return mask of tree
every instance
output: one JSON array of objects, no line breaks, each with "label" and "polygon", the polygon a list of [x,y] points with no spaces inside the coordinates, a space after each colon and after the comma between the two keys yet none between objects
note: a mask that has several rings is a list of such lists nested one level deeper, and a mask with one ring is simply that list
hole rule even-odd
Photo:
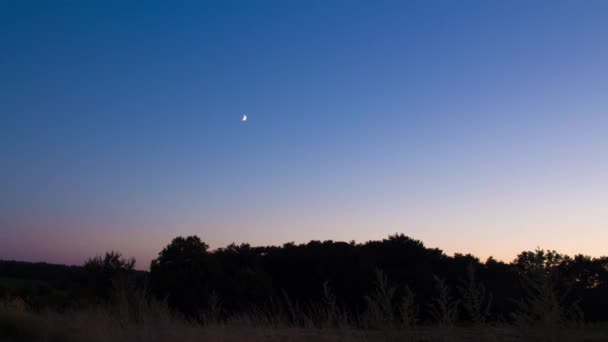
[{"label": "tree", "polygon": [[176,237],[172,242],[159,253],[159,257],[151,262],[150,279],[151,290],[159,297],[167,299],[170,306],[189,316],[198,316],[199,310],[205,307],[211,292],[210,286],[211,268],[211,258],[208,252],[209,246],[196,236]]},{"label": "tree", "polygon": [[106,252],[104,256],[98,255],[85,261],[83,266],[85,271],[85,276],[89,289],[92,289],[96,297],[103,300],[109,300],[113,290],[118,286],[123,286],[128,281],[128,277],[133,273],[136,260],[133,258],[123,258],[121,253],[113,251]]}]

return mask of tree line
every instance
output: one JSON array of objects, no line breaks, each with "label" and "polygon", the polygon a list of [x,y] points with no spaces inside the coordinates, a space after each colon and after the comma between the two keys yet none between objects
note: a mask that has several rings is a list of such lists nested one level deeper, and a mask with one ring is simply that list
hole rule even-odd
[{"label": "tree line", "polygon": [[[312,241],[303,244],[287,243],[281,246],[254,247],[247,244],[233,244],[213,250],[197,236],[179,237],[172,240],[151,263],[149,272],[133,271],[134,260],[125,258],[115,252],[89,259],[81,268],[67,268],[60,272],[44,271],[59,279],[56,273],[66,275],[63,290],[71,301],[77,304],[108,301],[117,288],[143,292],[150,298],[165,302],[174,310],[189,319],[202,321],[210,317],[220,320],[253,312],[279,312],[297,323],[305,317],[315,317],[322,321],[344,319],[355,325],[393,322],[406,325],[432,323],[448,325],[457,323],[514,322],[532,323],[550,319],[553,323],[608,320],[608,257],[594,258],[580,254],[571,257],[549,250],[524,251],[508,263],[489,258],[483,262],[471,254],[448,256],[441,249],[425,247],[422,242],[399,233],[382,240],[362,243],[327,241]],[[44,272],[13,263],[0,262],[0,296],[14,294],[2,284],[2,279],[35,278]]]}]

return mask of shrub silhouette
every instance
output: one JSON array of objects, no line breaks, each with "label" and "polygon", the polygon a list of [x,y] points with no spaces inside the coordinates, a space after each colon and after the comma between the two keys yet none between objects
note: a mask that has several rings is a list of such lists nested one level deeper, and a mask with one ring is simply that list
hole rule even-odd
[{"label": "shrub silhouette", "polygon": [[93,290],[96,297],[103,300],[109,300],[113,288],[118,287],[127,287],[126,283],[129,281],[128,276],[132,275],[134,266],[136,262],[134,258],[123,258],[120,252],[111,251],[106,253],[103,257],[99,255],[88,259],[83,266],[88,287]]}]

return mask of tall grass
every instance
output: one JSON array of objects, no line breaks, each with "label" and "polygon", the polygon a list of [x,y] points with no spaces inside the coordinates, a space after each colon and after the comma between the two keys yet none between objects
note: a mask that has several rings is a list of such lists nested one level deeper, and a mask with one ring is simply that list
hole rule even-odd
[{"label": "tall grass", "polygon": [[372,293],[364,298],[367,308],[367,310],[362,317],[364,320],[362,325],[369,328],[393,328],[395,324],[395,319],[394,315],[395,311],[393,305],[395,298],[397,287],[391,283],[386,275],[380,270],[376,270],[376,279]]},{"label": "tall grass", "polygon": [[401,326],[404,328],[410,328],[416,325],[418,321],[419,309],[415,301],[415,296],[412,290],[406,285],[404,289],[404,294],[401,300],[399,308],[399,312],[401,320]]},{"label": "tall grass", "polygon": [[583,321],[583,315],[578,305],[578,301],[574,300],[568,298],[569,290],[568,286],[561,289],[559,288],[558,273],[541,269],[537,269],[533,271],[522,275],[522,287],[524,291],[524,296],[516,302],[518,306],[518,310],[514,313],[513,318],[517,327],[529,334],[532,334],[542,341],[562,341],[561,334],[565,327],[574,326],[580,326]]},{"label": "tall grass", "polygon": [[366,305],[366,310],[360,317],[359,322],[359,326],[366,328],[386,330],[403,329],[408,329],[414,327],[418,320],[418,307],[415,302],[415,296],[412,290],[408,286],[404,286],[401,291],[399,287],[392,283],[382,270],[375,270],[375,277],[376,279],[371,294],[364,298]]},{"label": "tall grass", "polygon": [[450,292],[450,290],[444,279],[436,276],[434,276],[436,290],[438,295],[430,301],[429,308],[430,313],[439,326],[445,328],[452,327],[457,321],[459,300],[453,298]]},{"label": "tall grass", "polygon": [[476,280],[474,269],[471,263],[467,268],[467,275],[466,279],[462,280],[458,289],[461,299],[461,306],[474,324],[485,324],[490,314],[490,309],[492,301],[492,294],[487,292],[485,285]]},{"label": "tall grass", "polygon": [[[0,306],[0,341],[67,341],[117,342],[130,341],[339,341],[472,341],[532,340],[561,341],[608,341],[608,329],[604,327],[577,327],[566,324],[571,319],[560,300],[561,296],[545,278],[530,280],[528,295],[521,303],[521,309],[516,320],[520,324],[527,322],[527,329],[523,330],[514,325],[484,325],[489,297],[473,276],[463,281],[458,292],[460,298],[453,297],[452,291],[444,279],[435,277],[436,296],[427,306],[434,321],[419,321],[419,307],[415,301],[415,295],[411,289],[393,284],[383,271],[377,270],[374,287],[365,299],[366,309],[359,315],[349,314],[339,303],[328,282],[323,284],[321,301],[314,303],[298,303],[285,294],[281,297],[271,299],[266,303],[237,314],[230,314],[222,308],[222,299],[216,293],[209,297],[207,308],[196,320],[188,319],[170,310],[166,302],[156,300],[146,295],[146,291],[125,287],[116,289],[109,303],[81,310],[58,313],[49,311],[37,312],[28,309],[24,302],[16,298],[2,302]],[[459,306],[473,318],[475,324],[458,325],[457,314]]]}]

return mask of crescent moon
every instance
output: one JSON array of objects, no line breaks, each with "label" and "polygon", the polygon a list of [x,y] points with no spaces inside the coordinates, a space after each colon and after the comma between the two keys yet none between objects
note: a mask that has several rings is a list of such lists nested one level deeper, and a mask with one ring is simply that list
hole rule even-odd
[{"label": "crescent moon", "polygon": [[247,116],[245,113],[242,118],[242,121],[247,121]]}]

